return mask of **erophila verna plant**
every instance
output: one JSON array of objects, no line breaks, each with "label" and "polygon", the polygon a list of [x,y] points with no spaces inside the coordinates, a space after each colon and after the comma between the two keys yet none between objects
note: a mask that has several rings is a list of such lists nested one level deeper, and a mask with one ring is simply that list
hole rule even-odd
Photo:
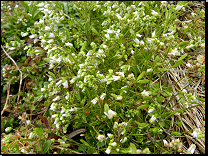
[{"label": "erophila verna plant", "polygon": [[[37,2],[29,1],[23,5],[34,5],[42,14],[34,24],[21,33],[22,39],[31,39],[32,43],[26,44],[22,41],[18,41],[23,46],[22,50],[26,52],[26,57],[30,57],[34,60],[38,60],[37,56],[42,58],[41,62],[36,61],[33,65],[24,68],[23,73],[35,82],[35,89],[27,93],[22,91],[19,103],[28,103],[29,114],[22,114],[19,118],[26,127],[16,131],[20,134],[25,133],[21,143],[12,141],[11,134],[4,137],[2,141],[4,144],[3,149],[9,153],[56,153],[119,154],[161,154],[194,153],[197,148],[204,149],[200,144],[185,142],[184,137],[188,135],[194,139],[203,142],[205,137],[204,128],[201,119],[195,127],[183,128],[187,113],[199,107],[204,110],[203,96],[192,92],[189,87],[194,79],[186,78],[192,73],[197,73],[204,86],[205,68],[203,54],[192,62],[191,52],[203,50],[205,46],[204,31],[196,28],[200,23],[199,18],[204,19],[204,11],[201,6],[198,12],[194,11],[189,15],[184,15],[190,7],[190,3],[194,4],[197,2],[177,1],[41,1]],[[9,65],[4,65],[2,72],[5,78],[4,83],[9,80],[13,73]],[[9,42],[3,46],[5,50],[19,50],[18,42]],[[35,114],[38,100],[44,111],[38,114],[39,119],[33,122],[31,114]],[[185,71],[175,76],[170,75],[180,70]],[[12,130],[12,126],[5,128],[7,133]],[[9,150],[4,147],[10,146]],[[35,75],[36,70],[40,72]],[[42,70],[44,74],[40,76]],[[41,122],[45,124],[40,126]]]}]

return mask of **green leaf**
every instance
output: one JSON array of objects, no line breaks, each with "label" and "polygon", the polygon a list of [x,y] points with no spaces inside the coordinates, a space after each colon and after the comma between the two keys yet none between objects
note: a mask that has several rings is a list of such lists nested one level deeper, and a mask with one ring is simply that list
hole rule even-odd
[{"label": "green leaf", "polygon": [[183,111],[181,110],[177,110],[178,113],[183,113]]},{"label": "green leaf", "polygon": [[80,143],[81,142],[85,145],[89,147],[91,147],[87,142],[82,139],[80,139]]},{"label": "green leaf", "polygon": [[95,95],[93,96],[97,97],[97,93],[93,90],[90,91],[91,95]]},{"label": "green leaf", "polygon": [[87,40],[86,42],[85,40],[82,46],[80,51],[83,51],[85,48],[87,44]]},{"label": "green leaf", "polygon": [[99,34],[97,30],[93,27],[92,28],[92,32],[96,34],[98,37],[99,35]]},{"label": "green leaf", "polygon": [[108,113],[109,107],[107,103],[104,105],[104,112]]},{"label": "green leaf", "polygon": [[38,136],[42,136],[43,132],[44,132],[42,128],[37,128],[36,127],[35,132]]},{"label": "green leaf", "polygon": [[64,28],[66,31],[68,37],[70,37],[70,33],[68,29],[64,27]]},{"label": "green leaf", "polygon": [[50,62],[51,58],[44,58],[44,61],[48,63]]},{"label": "green leaf", "polygon": [[172,94],[170,92],[166,91],[160,93],[163,94],[161,95],[168,97],[172,96]]},{"label": "green leaf", "polygon": [[69,24],[69,30],[71,28],[74,22],[74,19],[72,19]]},{"label": "green leaf", "polygon": [[157,66],[160,66],[164,64],[165,63],[156,63]]},{"label": "green leaf", "polygon": [[77,100],[80,102],[81,101],[81,97],[79,91],[76,95]]},{"label": "green leaf", "polygon": [[93,154],[96,150],[93,148],[89,148],[87,152],[87,154]]},{"label": "green leaf", "polygon": [[47,141],[43,146],[43,154],[45,154],[49,149],[51,144],[51,140],[47,140]]},{"label": "green leaf", "polygon": [[120,150],[121,153],[125,153],[125,154],[129,153],[128,150]]},{"label": "green leaf", "polygon": [[132,117],[128,122],[126,128],[128,131],[131,124],[132,119]]},{"label": "green leaf", "polygon": [[181,133],[177,132],[173,132],[173,135],[180,136],[181,136]]},{"label": "green leaf", "polygon": [[202,101],[204,102],[205,100],[201,98],[196,98],[197,100]]},{"label": "green leaf", "polygon": [[145,80],[139,80],[138,83],[143,84],[147,83],[151,80],[143,79]]},{"label": "green leaf", "polygon": [[181,56],[177,61],[178,62],[182,61],[187,55],[188,54],[185,54]]},{"label": "green leaf", "polygon": [[184,42],[180,42],[177,46],[177,48],[180,47],[184,47],[188,45],[189,43],[189,41],[182,41]]},{"label": "green leaf", "polygon": [[161,72],[164,72],[168,70],[167,68],[163,68],[159,69]]},{"label": "green leaf", "polygon": [[139,81],[142,77],[143,79],[144,74],[145,76],[145,71],[144,71],[138,76],[137,81]]},{"label": "green leaf", "polygon": [[184,103],[184,99],[183,96],[180,100],[182,104]]},{"label": "green leaf", "polygon": [[133,121],[136,122],[139,128],[144,128],[148,126],[150,124],[144,123],[139,123],[141,122]]},{"label": "green leaf", "polygon": [[56,78],[55,74],[53,74],[53,73],[48,71],[48,74],[54,78],[55,80]]},{"label": "green leaf", "polygon": [[177,122],[176,124],[180,126],[182,125],[182,122]]},{"label": "green leaf", "polygon": [[143,100],[151,100],[153,98],[150,96],[146,96],[148,97],[143,97]]},{"label": "green leaf", "polygon": [[183,94],[181,90],[179,90],[178,94],[180,99],[181,98],[183,97]]},{"label": "green leaf", "polygon": [[24,1],[20,1],[24,8],[28,11],[28,1],[27,3]]},{"label": "green leaf", "polygon": [[141,109],[148,108],[150,106],[148,105],[142,105],[137,108],[137,109]]},{"label": "green leaf", "polygon": [[131,149],[132,153],[130,154],[136,154],[136,146],[132,143],[130,143],[129,150]]}]

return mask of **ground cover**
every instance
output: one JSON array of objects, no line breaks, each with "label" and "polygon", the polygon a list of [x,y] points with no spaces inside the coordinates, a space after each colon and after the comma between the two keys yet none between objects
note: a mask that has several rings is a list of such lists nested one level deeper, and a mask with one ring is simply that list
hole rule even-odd
[{"label": "ground cover", "polygon": [[140,1],[117,2],[107,1],[81,1],[77,2],[61,1],[20,1],[9,2],[1,1],[1,68],[1,154],[12,153],[56,153],[60,154],[79,153],[89,154],[96,153],[118,154],[127,153],[133,154],[140,153],[164,154],[189,153],[205,153],[205,66],[204,62],[205,56],[205,9],[204,2],[192,1]]}]

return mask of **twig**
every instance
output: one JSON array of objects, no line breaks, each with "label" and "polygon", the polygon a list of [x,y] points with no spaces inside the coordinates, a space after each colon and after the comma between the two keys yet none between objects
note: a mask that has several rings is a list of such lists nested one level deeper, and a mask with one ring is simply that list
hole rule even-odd
[{"label": "twig", "polygon": [[14,60],[13,60],[5,50],[1,44],[1,47],[6,55],[10,58],[17,68],[19,70],[20,74],[20,83],[18,96],[17,103],[19,102],[20,94],[21,87],[22,83],[22,72],[21,71]]},{"label": "twig", "polygon": [[1,117],[3,115],[4,111],[8,108],[7,104],[9,99],[10,90],[10,86],[11,82],[10,83],[10,78],[9,76],[9,80],[6,90],[7,88],[7,97],[6,102],[2,111],[1,112]]}]

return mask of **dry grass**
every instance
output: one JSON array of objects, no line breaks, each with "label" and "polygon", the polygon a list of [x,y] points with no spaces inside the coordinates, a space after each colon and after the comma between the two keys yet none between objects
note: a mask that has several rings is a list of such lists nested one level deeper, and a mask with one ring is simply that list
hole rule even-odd
[{"label": "dry grass", "polygon": [[[193,138],[192,133],[194,131],[191,131],[193,128],[200,127],[201,130],[204,135],[205,133],[205,103],[201,101],[197,100],[197,104],[193,104],[190,106],[197,106],[190,109],[185,110],[182,114],[175,114],[175,116],[172,116],[172,121],[171,128],[170,126],[171,131],[176,131],[181,133],[186,131],[190,131],[191,132],[185,133],[184,133],[180,136],[180,140],[183,144],[183,151],[186,153],[187,150],[192,143],[196,145],[195,155],[196,154],[200,154],[205,153],[205,138],[197,139],[199,138]],[[169,70],[165,72],[161,79],[161,83],[166,84],[172,88],[172,93],[173,97],[168,97],[165,101],[169,101],[169,105],[174,111],[178,110],[182,110],[184,107],[183,103],[181,103],[180,99],[178,94],[179,90],[183,90],[185,86],[186,88],[188,93],[192,93],[196,98],[201,98],[205,100],[205,90],[204,77],[194,77],[197,75],[191,74],[187,74],[188,72],[188,68],[184,63],[173,70]],[[178,130],[178,126],[173,124],[177,122],[182,122],[182,124]],[[188,100],[186,96],[184,102],[188,102]],[[174,136],[172,136],[171,139],[174,139]],[[167,58],[166,63],[169,61]],[[171,67],[170,63],[168,67]],[[188,82],[191,80],[191,83]],[[160,56],[163,57],[163,55]]]}]

